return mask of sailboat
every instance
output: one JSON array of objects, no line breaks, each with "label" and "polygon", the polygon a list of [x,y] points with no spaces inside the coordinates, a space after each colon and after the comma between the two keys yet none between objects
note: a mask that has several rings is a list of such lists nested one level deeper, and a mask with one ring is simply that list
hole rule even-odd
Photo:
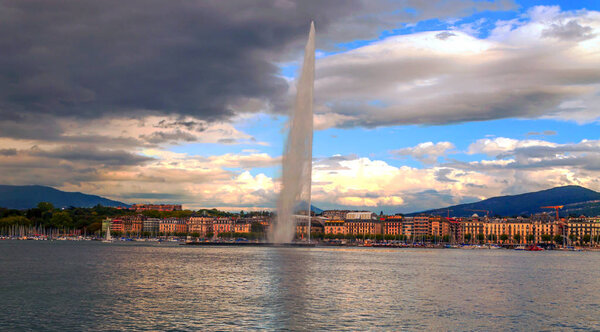
[{"label": "sailboat", "polygon": [[104,240],[101,241],[104,243],[112,243],[113,241],[113,240],[110,233],[110,225],[107,225],[106,236]]}]

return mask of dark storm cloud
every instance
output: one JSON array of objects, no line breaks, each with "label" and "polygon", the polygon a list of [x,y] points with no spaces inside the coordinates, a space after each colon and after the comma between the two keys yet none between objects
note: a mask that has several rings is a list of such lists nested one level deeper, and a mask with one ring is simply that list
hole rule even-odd
[{"label": "dark storm cloud", "polygon": [[157,144],[173,142],[193,142],[198,140],[198,138],[192,134],[188,133],[189,132],[184,132],[178,129],[174,131],[163,131],[155,132],[150,135],[141,135],[140,139],[147,141],[149,143]]},{"label": "dark storm cloud", "polygon": [[188,130],[193,131],[202,132],[206,130],[208,126],[206,122],[194,121],[175,121],[169,122],[165,120],[161,120],[158,124],[153,127],[160,128],[178,128],[182,127]]},{"label": "dark storm cloud", "polygon": [[9,148],[11,149],[0,149],[0,156],[15,156],[17,154],[17,150],[13,148]]},{"label": "dark storm cloud", "polygon": [[43,150],[37,147],[33,147],[27,154],[34,156],[56,159],[61,159],[70,162],[79,162],[94,163],[93,166],[105,165],[118,166],[125,166],[138,165],[155,159],[121,150],[101,150],[93,147],[73,146],[65,146],[52,150]]},{"label": "dark storm cloud", "polygon": [[149,113],[190,115],[203,120],[225,119],[233,114],[232,105],[243,112],[243,104],[258,100],[276,113],[284,110],[287,81],[277,76],[279,70],[274,62],[290,59],[290,54],[301,50],[311,20],[316,20],[322,46],[357,38],[374,38],[382,29],[397,27],[401,24],[434,17],[467,14],[477,10],[509,8],[512,4],[503,2],[444,1],[441,5],[431,2],[409,1],[368,1],[364,0],[300,1],[277,0],[179,1],[134,0],[130,1],[18,1],[0,0],[0,116],[4,119],[11,117],[16,121],[31,123],[31,118],[18,118],[22,114],[38,114],[84,118],[108,116],[130,116]]}]

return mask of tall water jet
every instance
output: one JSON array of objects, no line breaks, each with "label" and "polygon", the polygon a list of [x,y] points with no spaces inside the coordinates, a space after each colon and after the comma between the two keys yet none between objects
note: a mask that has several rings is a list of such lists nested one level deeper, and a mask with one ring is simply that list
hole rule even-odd
[{"label": "tall water jet", "polygon": [[289,132],[282,162],[282,185],[277,208],[277,219],[271,235],[273,243],[288,243],[293,240],[296,228],[295,220],[293,220],[293,215],[298,205],[307,203],[310,211],[311,192],[312,152],[313,130],[313,101],[315,54],[315,35],[314,22],[311,22],[309,35],[305,50],[303,66],[297,86],[297,93],[293,110],[289,118]]}]

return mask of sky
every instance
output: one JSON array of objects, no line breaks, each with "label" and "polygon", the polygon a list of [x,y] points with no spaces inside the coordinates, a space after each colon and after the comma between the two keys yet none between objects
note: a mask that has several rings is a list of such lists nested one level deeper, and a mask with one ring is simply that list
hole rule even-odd
[{"label": "sky", "polygon": [[187,209],[216,208],[235,211],[273,209],[276,205],[288,116],[311,19],[315,21],[317,41],[312,189],[313,203],[317,207],[404,213],[567,185],[579,185],[600,191],[600,4],[596,1],[484,1],[455,0],[433,1],[344,0],[314,1],[270,0],[190,1],[18,1],[0,0],[0,183],[18,185],[36,184],[99,195],[129,203],[182,203]]}]

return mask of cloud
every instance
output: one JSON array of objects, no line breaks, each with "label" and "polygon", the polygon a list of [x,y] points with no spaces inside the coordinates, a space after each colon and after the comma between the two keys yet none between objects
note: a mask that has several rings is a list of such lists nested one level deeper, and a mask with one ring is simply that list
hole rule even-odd
[{"label": "cloud", "polygon": [[17,150],[13,148],[8,148],[10,149],[0,149],[0,155],[5,156],[13,156],[17,154]]},{"label": "cloud", "polygon": [[549,28],[542,31],[542,37],[551,38],[556,38],[568,41],[576,41],[589,39],[594,37],[593,30],[590,26],[581,26],[578,22],[574,20],[570,20],[565,24],[552,24]]},{"label": "cloud", "polygon": [[392,151],[393,154],[401,156],[411,156],[419,160],[424,163],[429,164],[433,164],[437,162],[438,158],[447,154],[448,151],[456,147],[450,142],[440,142],[436,143],[430,142],[424,142],[426,143],[421,143],[413,147],[404,148],[397,150]]},{"label": "cloud", "polygon": [[445,40],[453,36],[457,36],[454,33],[446,31],[444,31],[435,35],[436,38],[443,40]]},{"label": "cloud", "polygon": [[[322,208],[341,208],[383,210],[387,213],[411,212],[467,202],[505,194],[515,194],[569,184],[581,185],[596,190],[600,189],[600,140],[585,140],[575,143],[561,144],[543,140],[521,140],[499,137],[476,140],[466,152],[473,152],[471,159],[484,156],[473,161],[455,160],[443,163],[427,164],[420,168],[394,165],[386,161],[352,155],[337,155],[315,159],[313,167],[313,203]],[[249,209],[274,208],[280,186],[278,179],[256,170],[277,167],[281,158],[252,150],[237,154],[232,153],[210,156],[202,156],[166,151],[159,148],[142,149],[138,155],[119,150],[102,150],[92,147],[80,149],[58,145],[53,148],[48,146],[23,148],[19,146],[7,153],[0,153],[0,182],[10,184],[42,184],[55,186],[63,190],[87,192],[129,202],[180,202],[190,208],[211,207],[226,207],[230,209]],[[462,153],[456,152],[457,159]]]},{"label": "cloud", "polygon": [[56,159],[62,159],[68,162],[74,161],[78,162],[80,161],[93,163],[95,165],[111,165],[115,166],[130,165],[138,165],[152,160],[152,158],[142,156],[121,150],[102,150],[89,146],[63,146],[53,150],[42,150],[36,147],[34,147],[29,151],[27,153],[33,156],[37,156]]},{"label": "cloud", "polygon": [[[479,38],[459,30],[431,31],[395,36],[346,52],[335,54],[318,60],[316,74],[316,111],[319,117],[337,119],[326,124],[340,128],[357,126],[370,127],[411,124],[442,124],[510,118],[536,118],[545,117],[582,122],[600,120],[599,98],[600,92],[600,36],[600,12],[582,10],[570,12],[562,12],[556,8],[536,7],[519,20],[497,22],[487,38]],[[585,31],[584,38],[574,36],[578,30]],[[572,31],[574,37],[566,38]]]},{"label": "cloud", "polygon": [[508,152],[513,151],[517,148],[532,146],[554,146],[555,144],[550,142],[539,140],[520,140],[502,137],[499,137],[491,139],[488,138],[484,139],[480,139],[469,145],[467,153],[470,154],[476,154],[481,153],[486,154],[489,156],[497,156]]},{"label": "cloud", "polygon": [[541,133],[539,132],[529,132],[525,135],[528,136],[538,136],[542,135],[547,136],[552,136],[557,135],[557,132],[553,130],[546,130]]},{"label": "cloud", "polygon": [[485,10],[502,10],[514,7],[512,3],[455,0],[423,3],[410,1],[357,0],[343,1],[232,0],[228,1],[127,1],[79,1],[75,3],[51,0],[30,2],[2,1],[0,23],[0,118],[20,122],[32,123],[38,115],[86,119],[105,117],[140,117],[146,115],[168,115],[191,116],[205,121],[227,120],[239,113],[265,111],[283,113],[287,108],[287,81],[279,75],[278,63],[296,59],[301,53],[311,19],[318,25],[320,46],[329,48],[346,41],[375,38],[384,29],[399,28],[400,24],[438,17],[466,15]]},{"label": "cloud", "polygon": [[171,132],[160,131],[154,132],[148,136],[144,135],[140,135],[140,138],[150,143],[158,144],[163,143],[170,143],[172,144],[183,141],[184,142],[192,142],[197,141],[197,137],[187,132],[184,132],[180,130],[170,131]]}]

